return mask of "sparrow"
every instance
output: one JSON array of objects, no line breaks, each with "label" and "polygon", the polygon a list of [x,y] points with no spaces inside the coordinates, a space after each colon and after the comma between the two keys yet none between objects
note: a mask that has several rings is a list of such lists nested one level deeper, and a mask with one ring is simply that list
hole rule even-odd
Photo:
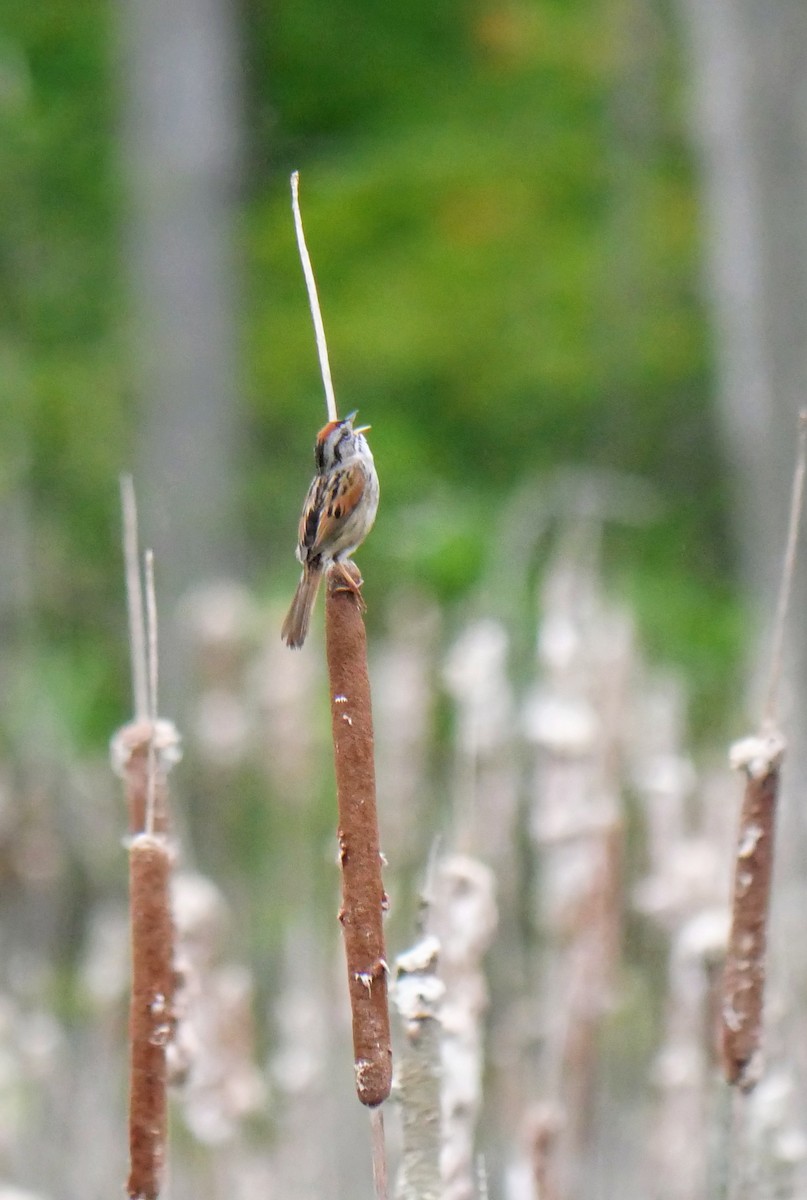
[{"label": "sparrow", "polygon": [[374,524],[379,500],[379,485],[372,454],[364,434],[371,426],[353,427],[356,411],[342,420],[329,422],[318,433],[315,446],[316,473],[309,488],[300,518],[296,556],[303,568],[301,578],[282,628],[281,637],[290,648],[301,648],[307,635],[311,614],[323,576],[335,564],[342,563],[351,556],[364,540]]}]

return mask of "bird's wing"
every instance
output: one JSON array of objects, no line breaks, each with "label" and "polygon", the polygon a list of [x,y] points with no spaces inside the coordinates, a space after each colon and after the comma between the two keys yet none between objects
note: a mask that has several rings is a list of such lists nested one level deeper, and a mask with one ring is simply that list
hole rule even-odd
[{"label": "bird's wing", "polygon": [[329,476],[319,476],[312,483],[302,515],[299,530],[300,548],[304,549],[306,558],[315,555],[325,548],[334,549],[338,546],[340,533],[361,501],[366,482],[363,468],[358,463],[340,469]]}]

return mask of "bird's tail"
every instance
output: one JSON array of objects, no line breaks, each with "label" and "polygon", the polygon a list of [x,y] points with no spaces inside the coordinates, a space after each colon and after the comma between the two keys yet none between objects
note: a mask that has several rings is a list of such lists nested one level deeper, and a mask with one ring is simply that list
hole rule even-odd
[{"label": "bird's tail", "polygon": [[289,610],[282,627],[281,636],[284,642],[291,648],[298,648],[302,646],[308,633],[311,615],[318,592],[322,576],[322,571],[306,567],[303,572]]}]

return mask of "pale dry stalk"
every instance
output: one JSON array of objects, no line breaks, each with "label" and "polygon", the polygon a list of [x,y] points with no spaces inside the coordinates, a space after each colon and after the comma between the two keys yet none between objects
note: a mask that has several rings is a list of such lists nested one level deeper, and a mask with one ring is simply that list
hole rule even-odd
[{"label": "pale dry stalk", "polygon": [[437,973],[439,942],[434,936],[426,936],[409,950],[397,957],[394,998],[404,1031],[404,1043],[397,1071],[397,1093],[402,1115],[402,1140],[401,1165],[396,1188],[396,1200],[442,1200],[440,1157],[442,1140],[441,1085],[442,1026],[439,1011],[445,989]]},{"label": "pale dry stalk", "polygon": [[443,1147],[441,1157],[444,1200],[469,1200],[476,1195],[477,1179],[475,1144],[477,1122],[482,1103],[482,1079],[485,1017],[490,1003],[483,961],[494,937],[498,922],[495,881],[492,871],[477,859],[455,854],[437,865],[430,901],[429,927],[441,945],[440,975],[446,989],[441,1011],[443,1030]]}]

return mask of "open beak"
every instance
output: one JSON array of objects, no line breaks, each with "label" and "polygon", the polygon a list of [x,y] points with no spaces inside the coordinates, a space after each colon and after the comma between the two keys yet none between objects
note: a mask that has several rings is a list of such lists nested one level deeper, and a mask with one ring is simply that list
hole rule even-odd
[{"label": "open beak", "polygon": [[[354,410],[339,423],[341,424],[352,423],[356,416],[357,416],[358,410]],[[353,430],[354,433],[363,433],[371,429],[370,424],[365,426],[359,427]]]}]

